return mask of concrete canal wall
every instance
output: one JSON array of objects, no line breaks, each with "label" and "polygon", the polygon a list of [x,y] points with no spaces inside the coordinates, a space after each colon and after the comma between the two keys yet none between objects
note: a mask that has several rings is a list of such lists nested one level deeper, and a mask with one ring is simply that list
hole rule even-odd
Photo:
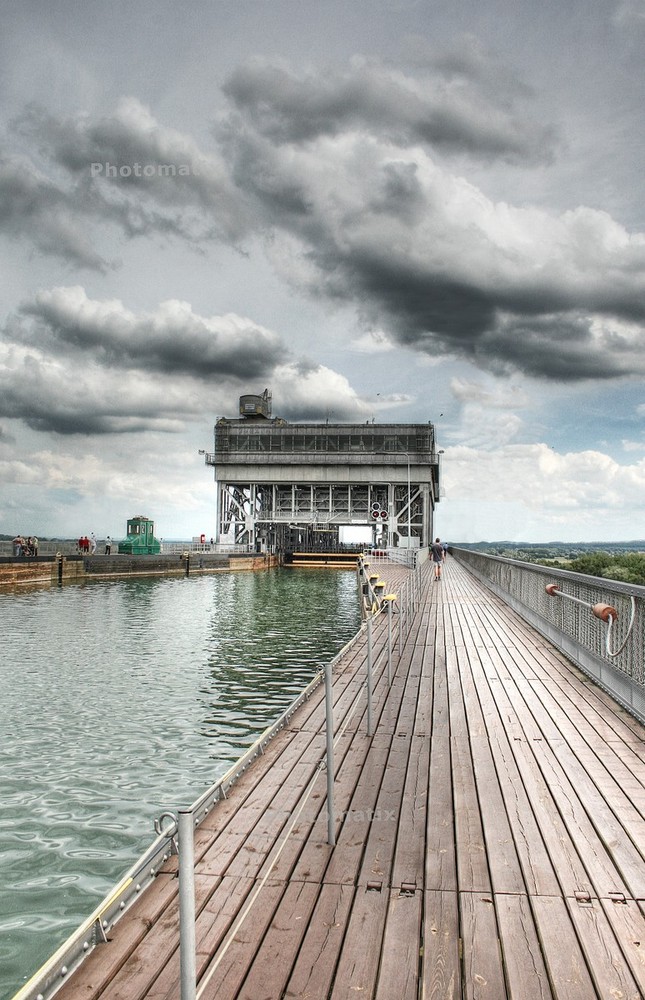
[{"label": "concrete canal wall", "polygon": [[170,554],[135,556],[116,554],[107,556],[96,554],[92,556],[69,555],[33,557],[0,557],[0,590],[17,586],[34,584],[47,585],[96,579],[121,578],[136,576],[182,576],[227,571],[259,571],[279,564],[276,556],[262,554],[190,553],[186,556],[182,554]]}]

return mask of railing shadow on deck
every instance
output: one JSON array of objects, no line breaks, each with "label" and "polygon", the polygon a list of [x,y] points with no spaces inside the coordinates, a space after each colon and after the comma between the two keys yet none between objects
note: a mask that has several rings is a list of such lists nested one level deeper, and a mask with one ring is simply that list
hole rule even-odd
[{"label": "railing shadow on deck", "polygon": [[645,724],[645,587],[605,579],[454,547],[451,551],[453,557],[549,640],[619,703],[641,722]]}]

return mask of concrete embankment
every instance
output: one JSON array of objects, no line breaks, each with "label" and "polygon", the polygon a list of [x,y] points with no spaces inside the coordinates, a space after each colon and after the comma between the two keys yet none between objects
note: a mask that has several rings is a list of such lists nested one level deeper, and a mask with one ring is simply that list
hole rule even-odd
[{"label": "concrete embankment", "polygon": [[185,576],[227,571],[257,571],[278,565],[277,556],[249,554],[197,553],[191,552],[188,556],[174,554],[162,555],[133,556],[116,554],[87,556],[75,555],[32,557],[10,557],[0,558],[0,590],[23,585],[56,585],[69,582],[138,576]]}]

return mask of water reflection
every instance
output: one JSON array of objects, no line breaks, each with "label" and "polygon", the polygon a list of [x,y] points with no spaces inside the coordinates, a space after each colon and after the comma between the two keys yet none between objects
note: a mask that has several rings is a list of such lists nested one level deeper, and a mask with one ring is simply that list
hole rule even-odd
[{"label": "water reflection", "polygon": [[0,890],[0,1000],[11,996],[24,977],[33,972],[90,911],[152,839],[152,822],[164,810],[190,803],[239,756],[310,680],[319,662],[334,655],[360,625],[356,576],[349,571],[286,570],[255,574],[219,574],[211,577],[126,580],[0,595],[4,656],[0,671],[4,697],[0,705],[0,783],[3,807],[0,813],[0,844],[4,874]]}]

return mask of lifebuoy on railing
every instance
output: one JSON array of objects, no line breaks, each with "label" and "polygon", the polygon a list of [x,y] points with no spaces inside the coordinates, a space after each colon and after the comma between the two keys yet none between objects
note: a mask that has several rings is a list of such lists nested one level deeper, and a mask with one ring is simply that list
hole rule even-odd
[{"label": "lifebuoy on railing", "polygon": [[617,609],[611,605],[604,603],[592,604],[563,591],[554,582],[545,586],[545,591],[551,596],[557,596],[589,608],[594,616],[608,625],[605,647],[607,655],[612,658],[616,657],[624,649],[631,634],[634,625],[636,606],[635,597],[631,595],[631,615],[627,632],[622,643],[618,648],[614,650],[610,649],[612,628],[619,617]]},{"label": "lifebuoy on railing", "polygon": [[616,608],[605,603],[598,603],[590,607],[594,616],[606,622],[612,620],[614,621],[618,619],[618,612]]},{"label": "lifebuoy on railing", "polygon": [[200,537],[200,544],[205,544],[206,538],[205,534],[201,534]]}]

